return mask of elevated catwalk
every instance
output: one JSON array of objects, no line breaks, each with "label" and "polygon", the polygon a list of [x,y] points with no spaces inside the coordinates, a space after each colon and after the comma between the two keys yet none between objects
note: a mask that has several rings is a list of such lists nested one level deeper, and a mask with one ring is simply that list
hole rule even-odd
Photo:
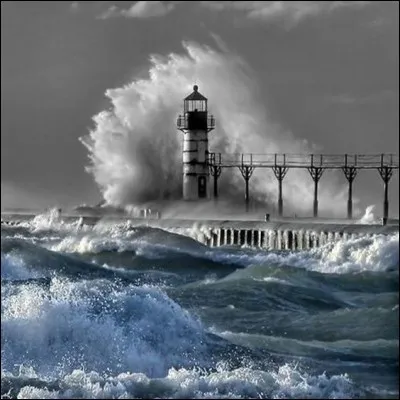
[{"label": "elevated catwalk", "polygon": [[290,169],[307,169],[314,182],[314,192],[313,213],[314,217],[318,217],[318,184],[325,170],[342,170],[348,182],[347,219],[353,219],[353,183],[359,171],[364,170],[377,170],[383,181],[384,185],[383,216],[385,222],[389,216],[389,204],[388,195],[389,183],[394,171],[399,170],[399,154],[337,154],[333,155],[325,154],[231,154],[209,153],[208,163],[214,182],[214,199],[218,198],[218,181],[223,169],[238,168],[243,176],[245,183],[245,199],[246,211],[249,211],[249,181],[256,168],[271,169],[278,181],[278,215],[283,216],[283,181]]}]

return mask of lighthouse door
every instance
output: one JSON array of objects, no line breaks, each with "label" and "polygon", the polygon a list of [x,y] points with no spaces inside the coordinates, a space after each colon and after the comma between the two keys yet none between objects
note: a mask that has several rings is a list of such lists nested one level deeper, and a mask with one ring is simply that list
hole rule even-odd
[{"label": "lighthouse door", "polygon": [[206,189],[206,180],[205,176],[200,176],[198,179],[198,194],[199,198],[204,198],[207,196]]}]

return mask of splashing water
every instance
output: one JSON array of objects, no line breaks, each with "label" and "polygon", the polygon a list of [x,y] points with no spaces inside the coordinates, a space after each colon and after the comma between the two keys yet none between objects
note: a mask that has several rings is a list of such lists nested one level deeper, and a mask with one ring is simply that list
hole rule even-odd
[{"label": "splashing water", "polygon": [[[345,237],[334,243],[330,242],[319,248],[294,252],[255,250],[244,248],[209,248],[189,238],[155,228],[103,223],[78,231],[73,223],[61,224],[53,210],[21,225],[6,226],[2,229],[1,252],[2,308],[2,366],[1,397],[7,398],[398,398],[398,304],[399,234]],[[192,235],[203,235],[202,225],[192,227]]]},{"label": "splashing water", "polygon": [[376,206],[375,205],[371,205],[367,207],[364,214],[358,222],[358,223],[363,224],[375,224],[379,223],[379,219],[374,215],[374,212],[373,212]]},{"label": "splashing water", "polygon": [[[176,117],[180,110],[183,97],[191,91],[195,71],[201,91],[210,99],[211,111],[217,119],[217,129],[210,134],[210,151],[225,153],[311,153],[316,147],[296,138],[289,132],[284,131],[269,119],[257,96],[258,85],[250,68],[242,58],[230,52],[217,50],[191,42],[183,42],[184,54],[171,53],[166,57],[155,55],[150,57],[149,79],[137,79],[121,88],[109,89],[105,92],[112,105],[110,109],[102,111],[93,118],[95,126],[87,136],[81,138],[82,143],[87,147],[91,163],[86,170],[93,175],[106,202],[111,205],[122,206],[166,199],[180,199],[182,191],[181,172],[181,138],[175,127]],[[300,212],[307,210],[312,202],[312,180],[305,171],[292,170],[285,179],[285,200],[290,209]],[[277,183],[272,174],[267,174],[256,171],[250,182],[252,197],[257,201],[275,205],[277,197]],[[331,181],[328,188],[320,188],[321,212],[337,215],[342,213],[345,200],[345,188]],[[219,181],[221,196],[226,196],[232,202],[242,201],[241,189],[244,180],[237,169],[223,173]]]}]

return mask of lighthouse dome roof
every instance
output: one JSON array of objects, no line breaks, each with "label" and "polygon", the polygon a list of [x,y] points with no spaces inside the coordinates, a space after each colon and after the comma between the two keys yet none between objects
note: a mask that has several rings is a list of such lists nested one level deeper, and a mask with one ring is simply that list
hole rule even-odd
[{"label": "lighthouse dome roof", "polygon": [[198,86],[196,85],[194,85],[193,89],[194,91],[188,96],[183,100],[194,100],[192,101],[201,100],[207,100],[207,98],[202,95],[202,94],[198,92]]}]

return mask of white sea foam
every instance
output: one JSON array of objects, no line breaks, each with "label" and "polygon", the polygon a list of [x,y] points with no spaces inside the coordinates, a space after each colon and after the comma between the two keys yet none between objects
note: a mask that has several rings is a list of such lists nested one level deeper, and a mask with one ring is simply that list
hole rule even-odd
[{"label": "white sea foam", "polygon": [[[200,322],[158,289],[147,287],[118,287],[105,281],[90,281],[72,282],[66,279],[53,278],[48,288],[33,284],[20,286],[2,292],[2,377],[19,375],[14,366],[28,364],[30,373],[25,368],[20,374],[21,379],[26,375],[50,382],[59,379],[59,387],[55,389],[23,385],[18,394],[18,398],[128,398],[132,397],[205,398],[286,398],[290,397],[325,398],[339,398],[358,397],[361,392],[347,375],[314,375],[297,370],[293,365],[285,364],[276,369],[268,368],[263,371],[251,367],[231,368],[222,364],[213,372],[195,366],[208,367],[210,358],[206,344],[206,331]],[[389,236],[381,235],[344,240],[309,251],[281,253],[243,250],[228,252],[223,249],[207,249],[200,246],[195,252],[211,259],[227,262],[235,261],[244,265],[288,265],[327,273],[358,272],[366,270],[381,271],[399,263],[398,234]],[[95,239],[98,251],[113,240],[118,249],[134,241],[135,232],[126,226],[98,228],[74,237],[77,242],[70,242],[72,235],[63,241],[63,251],[75,249],[78,243]],[[2,276],[20,280],[32,276],[22,257],[2,253]],[[143,235],[141,240],[149,254],[158,247]],[[172,241],[166,248],[175,249],[178,242]],[[212,284],[214,277],[208,277],[204,282]],[[169,234],[158,231],[157,235]],[[343,348],[347,343],[339,343]]]},{"label": "white sea foam", "polygon": [[82,225],[82,220],[78,219],[75,221],[68,223],[63,220],[62,210],[54,207],[42,213],[38,214],[31,220],[20,221],[17,226],[28,229],[33,233],[41,233],[49,231],[57,231],[61,233],[73,233],[84,230],[91,230],[92,227]]},{"label": "white sea foam", "polygon": [[24,285],[2,294],[2,368],[9,371],[14,370],[14,365],[28,363],[37,371],[38,375],[55,378],[59,373],[67,374],[82,366],[98,371],[141,372],[150,377],[164,376],[167,370],[176,364],[187,368],[201,362],[204,345],[204,330],[200,322],[196,320],[159,289],[142,287],[132,287],[116,290],[112,284],[102,281],[73,283],[69,281],[53,278],[49,288],[38,285]]},{"label": "white sea foam", "polygon": [[312,269],[322,272],[337,273],[342,273],[366,271],[385,271],[391,268],[399,269],[399,233],[389,235],[376,235],[369,237],[363,237],[338,241],[333,244],[328,244],[320,248],[314,249],[311,253],[316,255],[319,259],[319,265],[314,265]]},{"label": "white sea foam", "polygon": [[[192,42],[183,42],[184,52],[172,53],[167,56],[153,55],[150,60],[149,77],[144,79],[135,79],[122,87],[107,90],[106,94],[112,106],[93,117],[94,127],[89,134],[81,139],[88,150],[91,162],[88,170],[93,176],[108,204],[125,206],[131,204],[161,200],[165,197],[181,199],[181,164],[182,155],[180,137],[175,128],[176,118],[185,96],[191,92],[195,77],[201,90],[210,100],[211,111],[217,119],[217,129],[210,137],[210,151],[227,153],[309,153],[316,150],[316,146],[284,130],[268,116],[259,99],[258,84],[249,66],[243,58],[229,51],[224,51]],[[306,211],[312,202],[312,181],[306,172],[294,170],[285,178],[285,199],[287,206],[295,212]],[[329,185],[321,187],[319,192],[321,212],[340,215],[344,212],[341,205],[345,202],[346,188],[334,175]],[[256,170],[249,184],[253,199],[269,203],[273,209],[277,199],[276,178]],[[223,173],[219,179],[220,193],[228,199],[240,199],[241,195],[237,188],[243,186],[243,179],[237,168]]]},{"label": "white sea foam", "polygon": [[[289,397],[330,398],[350,397],[358,393],[350,378],[346,375],[328,376],[324,374],[315,376],[297,370],[293,365],[285,364],[276,369],[272,367],[264,371],[248,367],[231,369],[222,362],[214,372],[204,369],[208,364],[210,356],[207,352],[205,330],[202,324],[156,288],[142,287],[117,288],[106,281],[90,281],[72,282],[66,279],[52,278],[49,288],[33,284],[19,286],[10,291],[2,292],[2,377],[32,378],[52,382],[59,380],[58,389],[48,389],[27,384],[19,389],[18,398],[119,398],[140,397],[199,398],[243,398],[256,397],[285,398]],[[26,366],[15,371],[15,365]]]},{"label": "white sea foam", "polygon": [[247,251],[243,250],[235,252],[229,252],[218,249],[206,252],[208,256],[215,261],[231,263],[237,263],[245,266],[262,264],[266,265],[287,266],[298,267],[323,273],[345,273],[369,271],[385,271],[393,268],[398,270],[399,266],[399,233],[389,235],[382,235],[364,236],[356,238],[342,239],[336,242],[328,243],[318,248],[296,252],[287,252]]},{"label": "white sea foam", "polygon": [[136,255],[141,255],[150,258],[157,259],[164,256],[168,252],[180,252],[196,256],[202,256],[201,245],[183,236],[173,236],[165,232],[161,232],[154,230],[147,233],[141,233],[134,230],[120,230],[113,228],[113,232],[112,230],[100,232],[98,231],[87,232],[82,235],[70,235],[55,244],[51,244],[49,248],[54,251],[70,253],[98,253],[110,251],[123,252],[135,252]]},{"label": "white sea foam", "polygon": [[294,365],[285,364],[276,371],[262,371],[249,368],[239,368],[232,370],[226,369],[222,363],[218,370],[210,373],[199,369],[170,368],[164,378],[152,379],[141,373],[124,373],[114,376],[102,376],[95,372],[88,372],[78,369],[63,377],[60,384],[61,390],[52,390],[25,386],[18,392],[18,398],[144,398],[150,397],[161,398],[324,398],[328,399],[343,398],[351,398],[362,393],[355,386],[347,374],[330,376],[323,374],[315,376],[299,372]]},{"label": "white sea foam", "polygon": [[45,276],[34,269],[29,267],[24,259],[22,255],[12,254],[5,254],[1,253],[1,278],[8,280],[16,280],[35,279],[40,278]]},{"label": "white sea foam", "polygon": [[398,268],[399,260],[399,234],[363,236],[355,238],[344,238],[335,242],[330,242],[318,248],[296,252],[279,253],[272,251],[243,249],[229,250],[221,248],[212,249],[193,246],[178,243],[185,237],[175,237],[176,241],[172,241],[163,244],[162,235],[168,236],[167,232],[160,232],[159,241],[147,238],[145,234],[136,239],[133,232],[115,230],[113,234],[101,235],[92,233],[81,236],[68,236],[57,244],[51,246],[52,250],[65,252],[94,253],[105,251],[134,251],[139,254],[149,257],[161,257],[169,251],[179,251],[197,257],[206,257],[216,262],[233,263],[245,266],[256,264],[269,264],[287,266],[295,266],[324,273],[343,273],[369,271],[384,271],[391,268]]},{"label": "white sea foam", "polygon": [[[13,377],[22,382],[28,378],[49,382],[44,386],[37,387],[27,384],[18,389],[17,398],[126,398],[137,397],[198,398],[249,398],[270,397],[274,398],[299,397],[333,398],[353,396],[357,391],[348,375],[328,376],[324,374],[315,376],[297,370],[293,365],[285,364],[276,369],[260,370],[248,366],[231,369],[223,361],[212,371],[204,369],[211,354],[206,354],[205,331],[202,324],[156,288],[134,287],[117,290],[106,281],[72,283],[68,280],[53,278],[49,289],[34,285],[20,286],[2,298],[2,378]],[[204,368],[201,360],[204,355]]]},{"label": "white sea foam", "polygon": [[200,222],[196,222],[189,228],[172,228],[167,230],[170,232],[176,233],[178,234],[187,236],[192,238],[200,243],[206,243],[208,239],[209,240],[211,239],[212,233],[212,229],[206,225]]},{"label": "white sea foam", "polygon": [[134,251],[139,249],[140,245],[137,241],[130,241],[129,238],[118,238],[90,235],[85,235],[81,237],[71,236],[66,237],[58,243],[51,246],[51,250],[60,252],[75,253],[79,253],[83,254],[88,253],[93,253],[93,254],[110,251],[124,252],[125,251]]},{"label": "white sea foam", "polygon": [[[196,257],[207,258],[215,262],[232,263],[244,266],[259,264],[290,266],[299,267],[324,273],[343,273],[369,271],[384,271],[399,266],[399,233],[387,235],[379,234],[354,237],[344,237],[339,240],[327,242],[320,247],[296,252],[279,252],[263,250],[244,249],[208,248],[181,234],[189,235],[195,239],[200,240],[202,235],[209,235],[209,230],[200,224],[192,227],[188,231],[174,230],[170,233],[159,229],[134,227],[128,222],[118,224],[105,222],[76,232],[76,225],[72,224],[68,227],[64,225],[57,229],[70,229],[63,232],[64,238],[58,241],[56,236],[47,244],[42,244],[54,251],[70,253],[98,253],[106,251],[115,251],[119,252],[130,251],[149,258],[163,258],[170,252],[179,252]],[[31,226],[32,231],[41,225],[36,223]]]},{"label": "white sea foam", "polygon": [[374,211],[376,207],[375,205],[371,205],[367,207],[363,216],[357,222],[357,223],[362,224],[379,224],[380,222],[379,218],[378,218],[374,215]]}]

